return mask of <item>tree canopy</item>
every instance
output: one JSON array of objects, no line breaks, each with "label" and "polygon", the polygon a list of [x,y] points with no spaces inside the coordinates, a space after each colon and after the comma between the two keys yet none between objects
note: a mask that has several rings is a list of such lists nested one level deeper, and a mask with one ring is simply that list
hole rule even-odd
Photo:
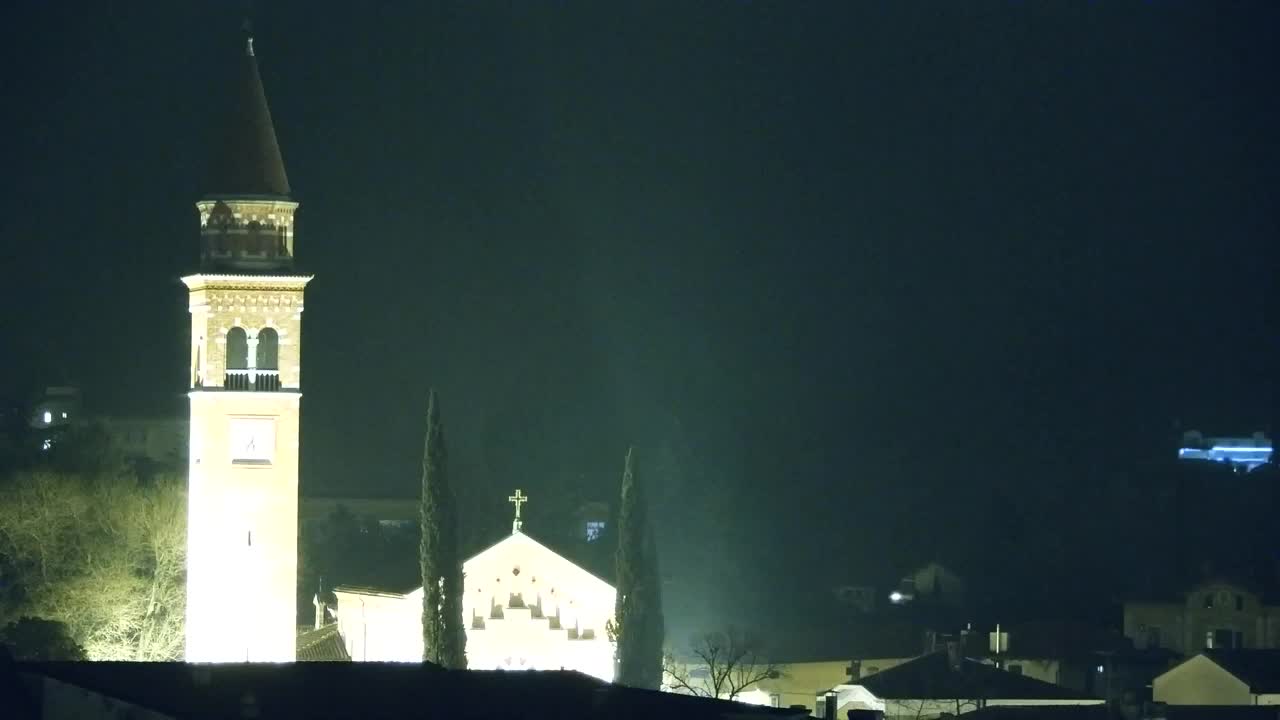
[{"label": "tree canopy", "polygon": [[647,507],[637,468],[635,453],[632,448],[626,455],[623,475],[618,525],[618,547],[616,556],[617,590],[614,625],[609,629],[616,642],[617,673],[615,678],[619,683],[641,688],[658,689],[662,679],[664,625],[660,585],[655,544],[647,516]]},{"label": "tree canopy", "polygon": [[456,501],[448,482],[447,453],[437,394],[433,389],[429,395],[422,479],[420,557],[423,591],[423,609],[422,618],[424,659],[450,668],[465,668],[465,632],[462,615],[462,574],[457,538]]},{"label": "tree canopy", "polygon": [[0,620],[27,617],[61,623],[90,660],[172,660],[181,658],[184,636],[186,520],[185,484],[173,477],[157,477],[146,483],[117,468],[101,473],[42,467],[16,471],[4,480],[5,503],[0,503],[0,549],[4,575],[14,579],[0,606]]}]

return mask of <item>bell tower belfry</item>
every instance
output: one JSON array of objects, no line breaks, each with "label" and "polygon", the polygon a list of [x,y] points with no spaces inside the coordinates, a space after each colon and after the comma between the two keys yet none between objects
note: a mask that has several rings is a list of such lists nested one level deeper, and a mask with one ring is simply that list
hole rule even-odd
[{"label": "bell tower belfry", "polygon": [[197,203],[200,221],[201,263],[199,272],[182,278],[188,289],[191,321],[189,391],[191,401],[188,506],[186,658],[189,662],[287,662],[295,660],[299,423],[301,388],[301,318],[304,288],[311,278],[294,270],[294,214],[298,204],[293,201],[257,66],[252,37],[246,34],[226,100],[212,110],[226,116],[204,195]]}]

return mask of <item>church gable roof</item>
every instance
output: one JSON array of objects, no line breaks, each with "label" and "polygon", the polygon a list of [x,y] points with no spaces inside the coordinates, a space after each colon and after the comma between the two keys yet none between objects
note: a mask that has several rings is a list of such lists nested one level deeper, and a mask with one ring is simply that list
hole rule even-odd
[{"label": "church gable roof", "polygon": [[611,592],[615,590],[613,585],[571,561],[561,554],[522,532],[518,531],[497,542],[464,562],[464,574],[468,566],[482,564],[503,554],[504,550],[517,546],[525,547],[545,556],[558,570],[572,574],[578,574],[606,588]]},{"label": "church gable roof", "polygon": [[[515,532],[469,558],[463,562],[464,577],[468,572],[468,567],[473,568],[501,557],[508,551],[515,547],[531,550],[544,558],[551,565],[553,570],[567,575],[580,577],[588,583],[596,585],[600,590],[612,593],[617,591],[612,584],[571,561],[564,556],[522,532]],[[353,594],[394,598],[422,597],[422,586],[418,585],[402,592],[352,585],[341,585],[334,588],[335,593]]]}]

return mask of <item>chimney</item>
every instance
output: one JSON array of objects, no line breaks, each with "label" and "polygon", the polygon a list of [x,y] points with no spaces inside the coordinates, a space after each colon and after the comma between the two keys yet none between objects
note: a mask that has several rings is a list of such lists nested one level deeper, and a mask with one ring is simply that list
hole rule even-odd
[{"label": "chimney", "polygon": [[954,672],[960,672],[962,668],[963,656],[963,651],[960,641],[950,639],[946,641],[946,650],[950,669]]},{"label": "chimney", "polygon": [[923,650],[924,654],[929,654],[938,650],[937,633],[932,630],[926,630],[924,633],[924,646]]},{"label": "chimney", "polygon": [[324,618],[325,606],[318,593],[313,596],[313,605],[315,609],[314,628],[317,630],[324,626]]},{"label": "chimney", "polygon": [[834,692],[828,692],[825,697],[825,702],[823,706],[823,720],[836,720],[836,716],[838,708],[838,695]]}]

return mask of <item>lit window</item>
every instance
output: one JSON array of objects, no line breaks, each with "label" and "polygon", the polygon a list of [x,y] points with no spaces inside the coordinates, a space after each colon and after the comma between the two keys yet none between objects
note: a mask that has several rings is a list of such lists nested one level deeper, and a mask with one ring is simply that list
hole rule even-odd
[{"label": "lit window", "polygon": [[587,521],[585,535],[587,541],[592,542],[598,540],[602,535],[606,525],[605,521]]},{"label": "lit window", "polygon": [[1237,642],[1242,639],[1242,634],[1227,628],[1217,628],[1219,629],[1209,630],[1206,634],[1206,649],[1230,649],[1234,647],[1238,647]]},{"label": "lit window", "polygon": [[47,451],[52,448],[52,440],[45,438],[42,443],[42,450]]},{"label": "lit window", "polygon": [[51,411],[45,410],[43,413],[42,418],[44,423],[48,424],[52,423],[52,419],[53,419]]},{"label": "lit window", "polygon": [[61,417],[62,419],[66,419],[68,418],[68,414],[65,410],[61,412]]},{"label": "lit window", "polygon": [[1146,629],[1146,647],[1151,648],[1157,648],[1161,646],[1161,632],[1159,627],[1155,626],[1151,626]]}]

